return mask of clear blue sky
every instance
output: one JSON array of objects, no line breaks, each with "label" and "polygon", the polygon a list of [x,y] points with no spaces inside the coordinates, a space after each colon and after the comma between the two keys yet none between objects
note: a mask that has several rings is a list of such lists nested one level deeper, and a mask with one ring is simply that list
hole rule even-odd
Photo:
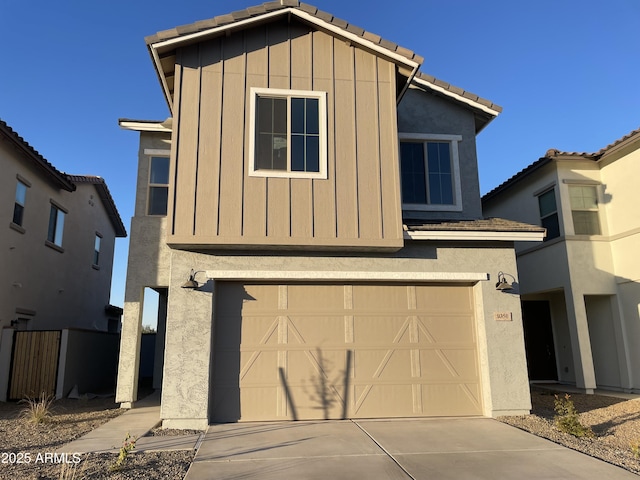
[{"label": "clear blue sky", "polygon": [[[414,51],[426,58],[421,71],[500,104],[505,111],[477,137],[481,193],[488,191],[553,148],[569,151],[596,151],[640,126],[640,0],[540,0],[523,2],[510,0],[412,0],[408,1],[310,0],[311,4]],[[255,5],[260,1],[242,0],[211,1],[199,0],[111,0],[107,2],[68,0],[0,0],[0,43],[3,49],[0,70],[0,117],[59,169],[74,174],[96,174],[105,178],[127,228],[133,213],[138,134],[118,128],[118,117],[165,120],[169,113],[144,43],[145,35]],[[128,239],[117,241],[111,303],[123,306]]]}]

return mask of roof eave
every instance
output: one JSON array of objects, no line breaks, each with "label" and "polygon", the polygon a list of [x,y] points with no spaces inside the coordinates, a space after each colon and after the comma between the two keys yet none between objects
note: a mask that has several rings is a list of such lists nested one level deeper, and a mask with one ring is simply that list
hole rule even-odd
[{"label": "roof eave", "polygon": [[360,36],[297,8],[292,7],[280,8],[280,9],[204,30],[167,39],[148,43],[148,48],[157,74],[160,80],[166,100],[172,113],[173,111],[173,103],[170,90],[162,66],[160,58],[161,54],[174,50],[179,47],[204,40],[227,32],[233,29],[239,29],[284,15],[293,15],[304,21],[315,25],[319,28],[332,33],[345,39],[358,44],[387,58],[396,64],[404,65],[410,70],[406,84],[399,96],[400,97],[414,78],[424,59],[414,54],[412,59],[391,50],[364,37]]},{"label": "roof eave", "polygon": [[417,231],[408,230],[403,233],[405,240],[416,240],[423,241],[427,240],[452,241],[506,241],[510,242],[517,241],[533,241],[538,242],[543,241],[546,232],[522,231],[505,232],[503,231],[469,231],[447,230]]}]

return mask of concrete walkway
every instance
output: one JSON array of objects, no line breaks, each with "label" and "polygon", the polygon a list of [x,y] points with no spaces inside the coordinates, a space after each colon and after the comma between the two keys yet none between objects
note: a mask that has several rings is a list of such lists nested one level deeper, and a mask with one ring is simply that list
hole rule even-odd
[{"label": "concrete walkway", "polygon": [[118,453],[128,433],[133,438],[137,438],[135,452],[170,450],[193,450],[203,434],[176,436],[158,436],[144,437],[149,431],[160,424],[160,392],[156,391],[135,404],[135,408],[130,409],[121,415],[111,420],[83,436],[59,448],[58,453],[87,453],[91,452],[100,453],[109,452]]},{"label": "concrete walkway", "polygon": [[379,479],[448,480],[470,479],[481,480],[509,479],[580,480],[603,479],[638,480],[637,476],[625,470],[488,418],[465,419],[417,419],[348,421],[245,423],[214,425],[210,427],[186,476],[185,480],[226,479],[250,479],[273,480],[287,478],[311,480],[332,478],[337,480],[371,478]]}]

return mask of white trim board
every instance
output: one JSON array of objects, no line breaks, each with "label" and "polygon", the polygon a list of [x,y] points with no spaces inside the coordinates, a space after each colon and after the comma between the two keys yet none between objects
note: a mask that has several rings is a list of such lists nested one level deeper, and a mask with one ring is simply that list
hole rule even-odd
[{"label": "white trim board", "polygon": [[542,241],[546,235],[541,232],[501,232],[479,231],[456,231],[435,230],[431,231],[404,231],[404,240],[442,240],[495,241]]},{"label": "white trim board", "polygon": [[404,282],[408,281],[423,282],[435,282],[439,281],[454,282],[471,282],[486,281],[490,278],[488,273],[480,272],[409,272],[405,271],[393,272],[386,271],[382,272],[378,271],[295,271],[263,270],[207,270],[205,273],[207,278],[215,280],[266,280],[289,281],[315,281],[319,282],[338,281],[356,282],[361,281],[375,281]]}]

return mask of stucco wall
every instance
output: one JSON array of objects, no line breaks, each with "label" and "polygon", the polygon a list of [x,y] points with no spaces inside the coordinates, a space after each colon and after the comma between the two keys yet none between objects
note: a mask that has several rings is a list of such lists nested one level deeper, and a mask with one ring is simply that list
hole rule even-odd
[{"label": "stucco wall", "polygon": [[[246,255],[210,255],[177,251],[172,251],[162,405],[161,416],[166,419],[164,425],[185,428],[206,426],[209,399],[210,363],[213,303],[215,299],[215,291],[193,291],[180,288],[191,270],[256,270],[273,271],[280,275],[287,271],[323,272],[327,271],[397,272],[401,274],[408,272],[485,272],[491,274],[491,280],[479,282],[475,289],[477,309],[477,332],[479,344],[485,414],[491,416],[516,412],[521,413],[530,410],[530,404],[519,299],[517,295],[496,291],[494,286],[496,271],[516,272],[515,259],[510,245],[479,248],[475,245],[454,248],[450,245],[409,242],[406,248],[394,255],[382,255],[365,257]],[[511,311],[514,319],[510,322],[495,321],[493,313]],[[198,280],[202,282],[206,279],[199,276]]]},{"label": "stucco wall", "polygon": [[462,211],[452,212],[414,212],[404,211],[405,218],[428,218],[433,219],[444,218],[448,219],[457,218],[480,218],[482,214],[479,185],[475,137],[475,125],[473,113],[448,101],[412,86],[408,89],[398,107],[398,132],[405,133],[438,134],[461,135],[463,140],[459,144],[460,178],[462,189]]},{"label": "stucco wall", "polygon": [[[0,223],[6,232],[0,236],[0,277],[6,287],[0,290],[0,327],[8,326],[18,316],[31,318],[26,324],[26,329],[60,329],[70,327],[79,327],[106,331],[109,323],[104,310],[109,301],[115,238],[115,231],[93,184],[78,184],[75,192],[60,191],[25,162],[14,158],[16,151],[8,148],[8,142],[0,142],[3,175],[0,179],[0,202],[7,207],[0,210]],[[52,199],[66,210],[61,251],[45,245]],[[27,190],[22,231],[10,227],[16,190],[17,174],[32,184]],[[92,268],[96,232],[102,235],[99,268]],[[36,315],[17,315],[16,308],[31,311]]]}]

